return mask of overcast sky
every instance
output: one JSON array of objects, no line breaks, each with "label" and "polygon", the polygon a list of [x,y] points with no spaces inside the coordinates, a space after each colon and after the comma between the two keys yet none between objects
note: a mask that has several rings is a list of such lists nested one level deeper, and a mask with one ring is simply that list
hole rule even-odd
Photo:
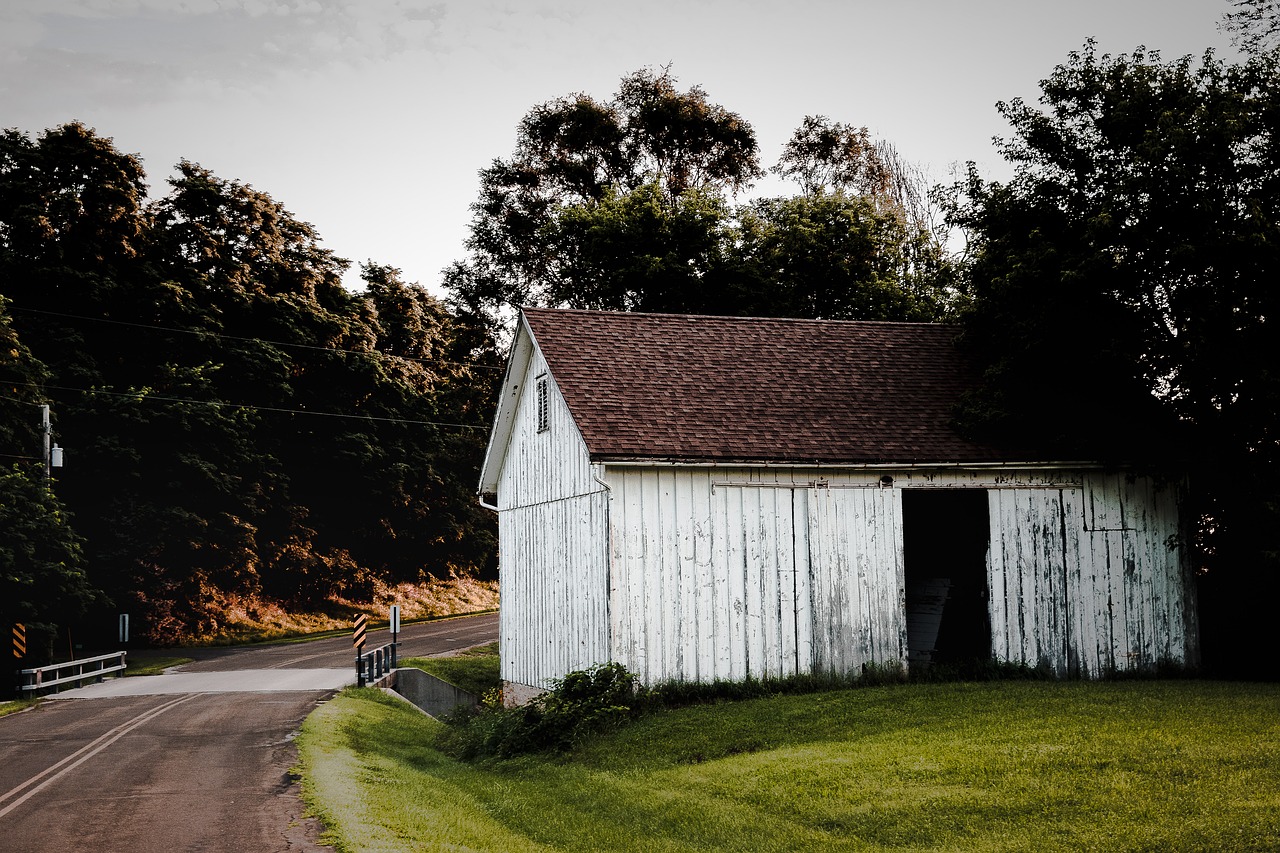
[{"label": "overcast sky", "polygon": [[[622,76],[643,67],[669,65],[683,86],[700,84],[712,100],[743,116],[756,130],[766,168],[805,114],[818,114],[871,129],[942,180],[953,163],[975,160],[991,178],[1008,175],[990,141],[1007,131],[993,107],[997,100],[1037,97],[1039,81],[1091,36],[1111,54],[1146,45],[1171,58],[1229,44],[1216,27],[1228,0],[896,0],[831,2],[731,0],[433,2],[429,0],[3,0],[0,10],[0,125],[31,133],[78,119],[145,161],[153,196],[162,195],[173,165],[182,157],[268,193],[298,217],[317,226],[325,246],[356,264],[369,259],[402,268],[406,278],[436,289],[441,268],[461,256],[479,169],[512,151],[516,122],[535,104],[577,91],[608,99]],[[792,192],[789,186],[763,182],[756,192]]]}]

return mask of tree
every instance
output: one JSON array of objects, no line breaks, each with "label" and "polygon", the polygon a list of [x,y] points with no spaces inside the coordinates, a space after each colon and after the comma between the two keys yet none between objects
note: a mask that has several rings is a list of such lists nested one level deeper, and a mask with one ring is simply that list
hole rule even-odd
[{"label": "tree", "polygon": [[604,310],[703,313],[725,310],[723,254],[731,240],[731,213],[721,197],[703,190],[689,189],[669,201],[656,181],[622,194],[611,189],[597,203],[568,206],[548,230],[562,256],[560,277],[546,288],[546,299],[553,304]]},{"label": "tree", "polygon": [[38,409],[50,371],[34,357],[13,328],[7,310],[8,300],[0,294],[0,628],[23,622],[27,630],[29,657],[41,660],[43,641],[52,638],[56,625],[67,625],[81,616],[90,605],[102,599],[87,577],[82,538],[72,529],[67,511],[44,478],[44,468],[39,455]]},{"label": "tree", "polygon": [[763,200],[735,207],[733,199],[761,174],[750,124],[722,107],[709,103],[702,88],[679,92],[669,70],[637,72],[623,79],[617,95],[603,103],[581,94],[536,106],[519,125],[514,156],[483,171],[468,243],[469,257],[446,270],[445,282],[456,312],[484,318],[498,337],[513,305],[533,304],[616,310],[877,319],[942,317],[954,296],[945,249],[931,228],[921,178],[885,143],[873,142],[865,129],[808,116],[773,171],[799,181],[804,198]]},{"label": "tree", "polygon": [[916,242],[921,235],[936,245],[940,254],[947,237],[944,212],[940,210],[933,196],[931,182],[922,168],[905,160],[894,145],[886,140],[873,140],[867,128],[833,121],[821,115],[806,116],[789,141],[772,172],[797,182],[806,197],[836,192],[871,199],[880,209],[897,208],[912,232],[907,242]]},{"label": "tree", "polygon": [[[59,497],[73,510],[95,580],[138,619],[139,631],[158,643],[218,632],[234,599],[268,598],[290,604],[322,604],[333,596],[366,597],[374,584],[487,569],[494,550],[491,522],[471,495],[488,415],[478,398],[493,380],[460,363],[478,359],[493,367],[493,344],[469,319],[455,320],[443,305],[389,267],[366,266],[367,292],[349,292],[340,279],[348,264],[321,245],[318,233],[265,193],[183,160],[163,197],[148,201],[140,162],[81,125],[67,125],[31,139],[13,130],[0,137],[0,290],[13,299],[13,328],[0,303],[0,384],[0,396],[36,402],[41,383],[56,388],[60,429],[75,440],[75,461],[58,480]],[[0,412],[0,438],[26,442],[34,431],[9,417],[7,402]]]},{"label": "tree", "polygon": [[1017,100],[998,106],[1015,133],[1000,148],[1017,171],[1009,184],[985,184],[972,169],[968,180],[955,188],[953,216],[971,235],[973,308],[964,319],[965,338],[986,367],[986,388],[969,409],[968,422],[980,432],[1047,438],[1065,458],[1092,458],[1107,452],[1176,473],[1191,471],[1193,505],[1214,571],[1246,579],[1275,578],[1280,479],[1280,377],[1276,333],[1280,195],[1280,92],[1276,57],[1258,54],[1235,66],[1210,54],[1167,62],[1144,48],[1122,56],[1099,55],[1090,42],[1042,82],[1041,109]]},{"label": "tree", "polygon": [[[583,93],[537,105],[520,121],[514,155],[508,160],[497,160],[480,174],[480,195],[473,209],[468,261],[455,264],[446,272],[446,283],[457,304],[498,324],[506,306],[530,303],[555,304],[557,289],[573,288],[573,274],[599,275],[599,260],[574,267],[570,248],[582,245],[584,228],[560,221],[568,210],[579,226],[599,203],[679,219],[708,199],[738,193],[761,175],[754,132],[741,117],[711,102],[697,85],[681,92],[668,68],[658,72],[643,69],[623,78],[615,96],[602,103]],[[600,218],[617,220],[607,209]]]},{"label": "tree", "polygon": [[36,142],[13,128],[0,132],[0,210],[5,211],[5,227],[0,230],[0,249],[9,263],[34,263],[49,267],[111,266],[137,256],[144,242],[145,224],[141,206],[146,193],[144,168],[136,156],[119,153],[110,141],[79,122],[74,122],[44,132]]},{"label": "tree", "polygon": [[734,249],[738,273],[729,303],[741,314],[832,319],[887,320],[939,320],[950,297],[941,286],[942,277],[923,273],[931,248],[925,235],[909,223],[899,206],[879,204],[870,196],[837,192],[760,200],[742,211]]},{"label": "tree", "polygon": [[826,116],[807,116],[785,146],[779,161],[771,170],[780,176],[796,180],[806,195],[839,191],[854,195],[889,197],[893,184],[889,164],[882,158],[880,147],[871,137],[866,127],[856,128],[852,125],[830,121]]},{"label": "tree", "polygon": [[1275,0],[1234,0],[1230,3],[1234,11],[1224,14],[1222,28],[1233,35],[1233,42],[1249,53],[1257,54],[1275,49],[1280,43],[1280,3]]},{"label": "tree", "polygon": [[40,437],[36,429],[36,408],[42,401],[41,390],[49,375],[48,369],[35,358],[13,328],[8,311],[9,300],[0,294],[0,450],[1,458],[34,458]]},{"label": "tree", "polygon": [[[82,540],[71,528],[65,508],[43,480],[42,472],[31,466],[10,465],[0,470],[0,573],[0,624],[8,626],[18,621],[27,625],[29,633],[51,634],[55,624],[69,625],[101,597],[88,580]],[[30,648],[37,646],[33,639]]]}]

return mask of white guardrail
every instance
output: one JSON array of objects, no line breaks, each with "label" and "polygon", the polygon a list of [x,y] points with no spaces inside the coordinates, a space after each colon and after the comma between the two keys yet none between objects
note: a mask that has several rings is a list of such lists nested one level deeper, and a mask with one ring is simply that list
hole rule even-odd
[{"label": "white guardrail", "polygon": [[62,685],[74,683],[78,686],[83,681],[94,680],[101,681],[103,677],[112,673],[123,672],[126,668],[126,650],[113,653],[30,669],[18,670],[19,680],[18,688],[21,693],[25,694],[48,688],[57,688]]}]

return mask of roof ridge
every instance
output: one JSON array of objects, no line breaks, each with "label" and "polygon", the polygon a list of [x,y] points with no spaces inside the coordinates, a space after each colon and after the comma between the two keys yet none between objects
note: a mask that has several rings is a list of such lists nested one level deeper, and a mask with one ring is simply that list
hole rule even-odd
[{"label": "roof ridge", "polygon": [[773,322],[803,324],[815,324],[824,323],[846,325],[894,326],[955,328],[958,333],[961,327],[950,323],[938,321],[880,320],[866,320],[764,316],[758,315],[726,315],[656,312],[621,311],[598,309],[564,308],[536,306],[518,306],[521,312],[588,315],[610,317],[658,318],[731,321],[738,322]]}]

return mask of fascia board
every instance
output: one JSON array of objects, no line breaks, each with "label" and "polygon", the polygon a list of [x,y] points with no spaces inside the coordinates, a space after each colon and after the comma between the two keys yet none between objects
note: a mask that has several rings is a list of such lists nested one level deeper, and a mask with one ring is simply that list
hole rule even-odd
[{"label": "fascia board", "polygon": [[522,311],[519,316],[509,355],[481,472],[478,493],[482,495],[496,493],[501,470],[507,453],[518,407],[520,396],[523,391],[521,384],[534,350],[534,341]]}]

